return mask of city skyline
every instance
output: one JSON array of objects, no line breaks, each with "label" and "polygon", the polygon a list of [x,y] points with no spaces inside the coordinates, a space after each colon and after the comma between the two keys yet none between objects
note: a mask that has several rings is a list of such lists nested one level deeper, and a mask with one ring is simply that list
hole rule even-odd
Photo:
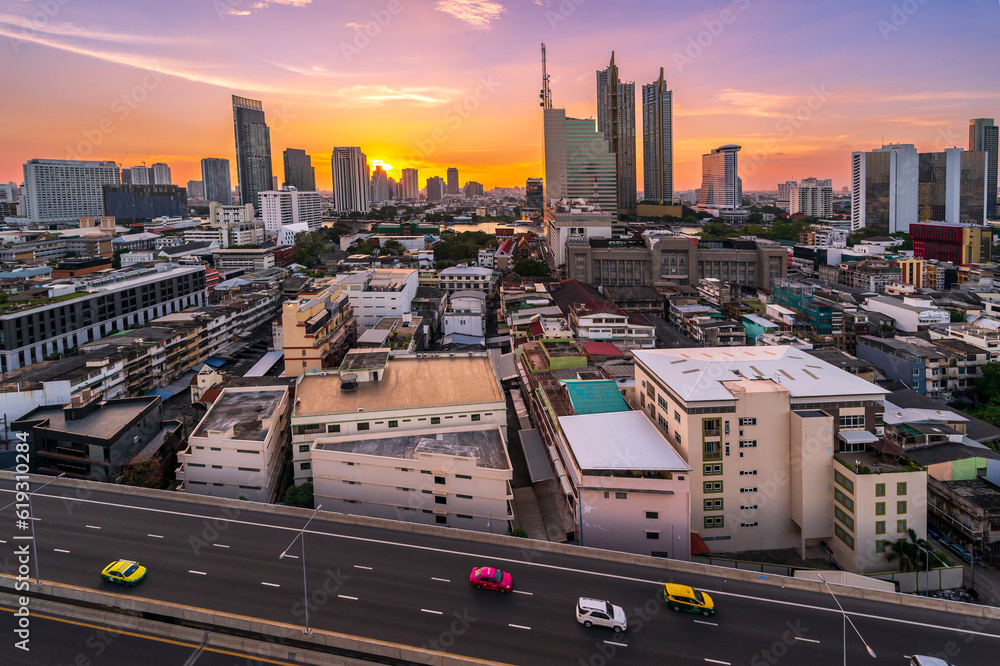
[{"label": "city skyline", "polygon": [[[101,11],[68,4],[43,23],[32,18],[33,5],[15,2],[0,19],[0,31],[17,62],[8,99],[20,100],[7,114],[0,180],[18,180],[22,163],[32,158],[114,160],[124,166],[168,162],[178,183],[197,177],[201,157],[217,155],[234,160],[227,99],[232,94],[263,100],[273,135],[272,157],[290,146],[314,155],[318,188],[331,187],[330,152],[334,145],[360,145],[374,160],[442,175],[449,165],[488,187],[522,185],[527,177],[542,172],[542,120],[537,104],[540,73],[538,43],[547,41],[554,102],[572,117],[596,117],[592,72],[605,67],[612,49],[636,81],[653,81],[661,65],[675,98],[675,190],[693,189],[700,183],[700,156],[715,146],[733,142],[744,146],[741,167],[746,190],[774,189],[775,183],[812,174],[833,180],[836,191],[849,183],[851,152],[881,143],[911,143],[926,151],[966,145],[969,118],[993,117],[1000,95],[987,85],[988,60],[981,56],[1000,9],[991,3],[925,4],[912,14],[894,16],[892,6],[856,2],[830,7],[737,1],[690,6],[637,1],[635,13],[587,2],[568,12],[556,2],[438,2],[427,6],[393,5],[397,12],[353,2],[331,7],[306,0],[244,8],[241,4],[181,2],[167,23],[149,10],[116,0],[104,0]],[[789,60],[787,49],[775,47],[788,39],[810,43],[810,51]],[[295,45],[267,38],[282,27],[295,27]],[[38,75],[50,82],[43,91],[30,84]],[[926,45],[945,40],[948,56]],[[822,39],[848,29],[851,36]],[[510,42],[515,48],[488,48]],[[448,72],[438,62],[455,63]]]}]

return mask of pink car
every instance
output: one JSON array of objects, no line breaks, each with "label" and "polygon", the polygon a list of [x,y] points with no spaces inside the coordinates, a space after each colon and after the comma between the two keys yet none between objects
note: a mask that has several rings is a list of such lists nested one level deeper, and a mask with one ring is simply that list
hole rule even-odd
[{"label": "pink car", "polygon": [[497,590],[502,593],[511,591],[512,587],[512,575],[503,571],[490,567],[474,567],[470,574],[470,584],[479,589]]}]

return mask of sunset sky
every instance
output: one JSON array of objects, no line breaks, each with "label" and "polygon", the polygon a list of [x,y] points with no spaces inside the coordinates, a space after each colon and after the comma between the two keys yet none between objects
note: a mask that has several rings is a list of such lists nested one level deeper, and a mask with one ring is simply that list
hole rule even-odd
[{"label": "sunset sky", "polygon": [[[542,120],[538,101],[541,41],[547,44],[554,103],[576,118],[595,116],[595,70],[605,67],[614,49],[621,77],[640,85],[655,80],[661,65],[674,95],[675,189],[700,186],[700,155],[722,144],[739,143],[744,190],[773,189],[777,182],[808,177],[833,178],[836,191],[848,184],[850,152],[892,142],[915,143],[920,151],[967,145],[969,118],[1000,117],[1000,4],[995,0],[753,0],[684,2],[673,0],[173,0],[169,3],[126,0],[0,0],[0,62],[4,73],[0,104],[0,181],[22,182],[22,162],[32,158],[110,159],[126,166],[168,162],[176,185],[199,178],[201,157],[235,157],[230,94],[262,99],[270,128],[274,174],[282,176],[281,150],[292,146],[312,154],[319,189],[329,189],[331,147],[358,144],[370,158],[392,165],[394,178],[404,166],[420,168],[420,181],[458,166],[462,183],[475,179],[487,187],[523,185],[526,177],[542,174]],[[637,131],[641,188],[641,126]]]}]

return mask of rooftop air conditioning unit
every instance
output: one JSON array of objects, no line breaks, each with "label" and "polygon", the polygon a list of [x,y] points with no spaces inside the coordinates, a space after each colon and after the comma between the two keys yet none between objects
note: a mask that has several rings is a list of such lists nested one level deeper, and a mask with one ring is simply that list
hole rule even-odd
[{"label": "rooftop air conditioning unit", "polygon": [[364,408],[362,407],[363,408],[359,408],[358,407],[357,412],[364,412]]},{"label": "rooftop air conditioning unit", "polygon": [[321,374],[319,375],[326,377],[328,373],[324,371],[319,373]]}]

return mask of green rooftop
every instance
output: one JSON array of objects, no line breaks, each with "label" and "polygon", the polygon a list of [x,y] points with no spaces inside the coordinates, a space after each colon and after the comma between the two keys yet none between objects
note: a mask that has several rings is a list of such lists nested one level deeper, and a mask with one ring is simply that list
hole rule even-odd
[{"label": "green rooftop", "polygon": [[585,415],[616,412],[629,411],[629,408],[618,388],[616,382],[609,380],[564,380],[574,410],[577,415]]}]

